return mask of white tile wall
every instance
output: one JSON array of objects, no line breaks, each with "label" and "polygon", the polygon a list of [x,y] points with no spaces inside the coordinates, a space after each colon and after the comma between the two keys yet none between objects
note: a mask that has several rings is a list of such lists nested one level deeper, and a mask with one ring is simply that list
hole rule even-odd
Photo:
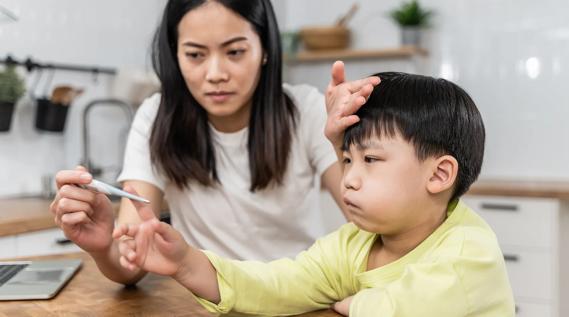
[{"label": "white tile wall", "polygon": [[[492,177],[569,180],[569,125],[565,123],[569,117],[569,90],[565,88],[569,78],[569,20],[565,17],[569,9],[569,2],[565,0],[506,0],[502,1],[490,0],[473,1],[465,0],[424,0],[419,3],[436,11],[431,28],[426,33],[426,47],[429,51],[429,57],[420,72],[453,80],[466,89],[476,102],[484,118],[487,130],[487,147],[482,177]],[[399,44],[398,29],[386,13],[404,0],[359,0],[360,10],[349,24],[354,34],[353,48],[372,48],[393,47]],[[281,25],[285,30],[295,30],[305,25],[330,24],[340,15],[348,10],[353,1],[301,0],[282,0],[287,3],[281,7],[286,13]],[[317,65],[318,72],[290,77],[295,82],[304,82],[308,80],[319,85],[328,81],[329,67]],[[366,72],[397,69],[408,72],[407,66],[399,64],[379,62]],[[352,74],[356,76],[364,70],[355,69]]]},{"label": "white tile wall", "polygon": [[[151,1],[126,0],[116,1],[109,0],[91,1],[57,0],[0,0],[1,4],[19,16],[19,22],[0,24],[0,58],[5,58],[8,53],[20,60],[31,57],[41,62],[49,62],[117,68],[121,70],[150,70],[149,47],[150,41],[165,0]],[[112,92],[113,78],[102,74],[96,78],[90,74],[57,71],[50,86],[46,82],[47,74],[43,75],[35,94],[42,95],[51,90],[51,86],[58,84],[71,84],[83,87],[87,90],[70,109],[65,134],[39,133],[34,129],[35,107],[30,98],[25,98],[17,107],[11,131],[0,133],[0,196],[28,193],[32,194],[41,192],[40,175],[75,166],[80,161],[80,117],[83,107],[93,99],[108,97]],[[116,172],[119,146],[114,138],[125,128],[120,110],[98,110],[93,117],[92,127],[106,127],[96,132],[94,146],[95,159],[100,165],[113,167]],[[30,85],[37,75],[23,73]]]},{"label": "white tile wall", "polygon": [[[432,26],[427,35],[429,57],[421,72],[454,80],[469,91],[479,106],[486,122],[488,137],[483,177],[545,178],[567,180],[569,175],[565,162],[569,162],[569,126],[565,122],[569,116],[569,91],[563,87],[569,80],[569,22],[564,15],[569,9],[569,2],[562,0],[507,0],[503,1],[487,0],[422,0],[422,4],[437,11]],[[19,15],[18,23],[0,23],[0,57],[10,54],[20,59],[31,56],[41,61],[107,66],[120,68],[149,69],[148,44],[165,0],[153,1],[121,0],[82,1],[66,0],[2,0],[1,4]],[[78,122],[82,107],[91,100],[109,95],[111,80],[101,75],[96,83],[90,75],[62,72],[57,72],[51,84],[71,83],[83,86],[88,90],[73,106],[68,118],[68,128],[64,135],[39,133],[33,129],[34,106],[24,100],[18,107],[10,133],[0,133],[0,196],[22,193],[35,193],[40,191],[39,175],[75,165],[80,159]],[[364,48],[394,47],[398,45],[398,29],[387,16],[387,11],[403,1],[399,0],[359,0],[360,10],[349,24],[354,30],[353,47]],[[296,29],[303,25],[331,23],[351,6],[352,1],[298,0],[279,0],[275,6],[282,29]],[[364,73],[386,69],[410,71],[409,64],[397,61],[350,67],[347,74],[354,77]],[[322,89],[328,78],[328,67],[324,63],[311,72],[300,72],[290,80],[294,82],[314,82]],[[102,146],[97,152],[104,156],[99,160],[108,165],[116,165],[116,145]],[[103,121],[114,114],[101,115]]]}]

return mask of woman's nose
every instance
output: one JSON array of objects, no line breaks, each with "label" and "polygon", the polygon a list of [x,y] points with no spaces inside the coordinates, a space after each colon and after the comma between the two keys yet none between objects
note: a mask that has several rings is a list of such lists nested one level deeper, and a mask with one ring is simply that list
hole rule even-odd
[{"label": "woman's nose", "polygon": [[221,58],[216,57],[212,57],[209,62],[206,76],[206,80],[210,82],[216,83],[229,80],[229,75],[225,68],[224,63]]}]

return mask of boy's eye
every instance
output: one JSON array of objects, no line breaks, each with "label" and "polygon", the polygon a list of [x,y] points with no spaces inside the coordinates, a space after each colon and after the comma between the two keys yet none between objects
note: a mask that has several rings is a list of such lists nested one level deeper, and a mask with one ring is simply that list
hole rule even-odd
[{"label": "boy's eye", "polygon": [[368,163],[372,163],[380,160],[379,158],[371,156],[365,156],[364,159],[365,162]]}]

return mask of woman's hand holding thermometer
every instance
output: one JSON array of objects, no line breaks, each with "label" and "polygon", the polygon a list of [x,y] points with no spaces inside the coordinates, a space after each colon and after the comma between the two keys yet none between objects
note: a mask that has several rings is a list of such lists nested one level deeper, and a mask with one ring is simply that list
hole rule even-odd
[{"label": "woman's hand holding thermometer", "polygon": [[100,181],[93,179],[90,184],[83,185],[79,185],[80,187],[98,192],[108,195],[113,195],[123,197],[130,199],[148,204],[150,201],[146,199],[129,193],[122,190]]}]

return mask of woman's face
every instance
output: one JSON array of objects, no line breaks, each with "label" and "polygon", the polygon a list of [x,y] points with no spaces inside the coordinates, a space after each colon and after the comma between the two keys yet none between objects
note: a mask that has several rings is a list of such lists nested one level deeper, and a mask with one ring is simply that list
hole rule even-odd
[{"label": "woman's face", "polygon": [[178,26],[178,39],[177,56],[182,75],[189,90],[194,97],[208,113],[209,120],[217,130],[224,132],[234,132],[248,126],[253,95],[259,81],[264,52],[258,35],[250,23],[237,14],[215,1],[209,1],[195,9],[190,11],[183,17]]}]

